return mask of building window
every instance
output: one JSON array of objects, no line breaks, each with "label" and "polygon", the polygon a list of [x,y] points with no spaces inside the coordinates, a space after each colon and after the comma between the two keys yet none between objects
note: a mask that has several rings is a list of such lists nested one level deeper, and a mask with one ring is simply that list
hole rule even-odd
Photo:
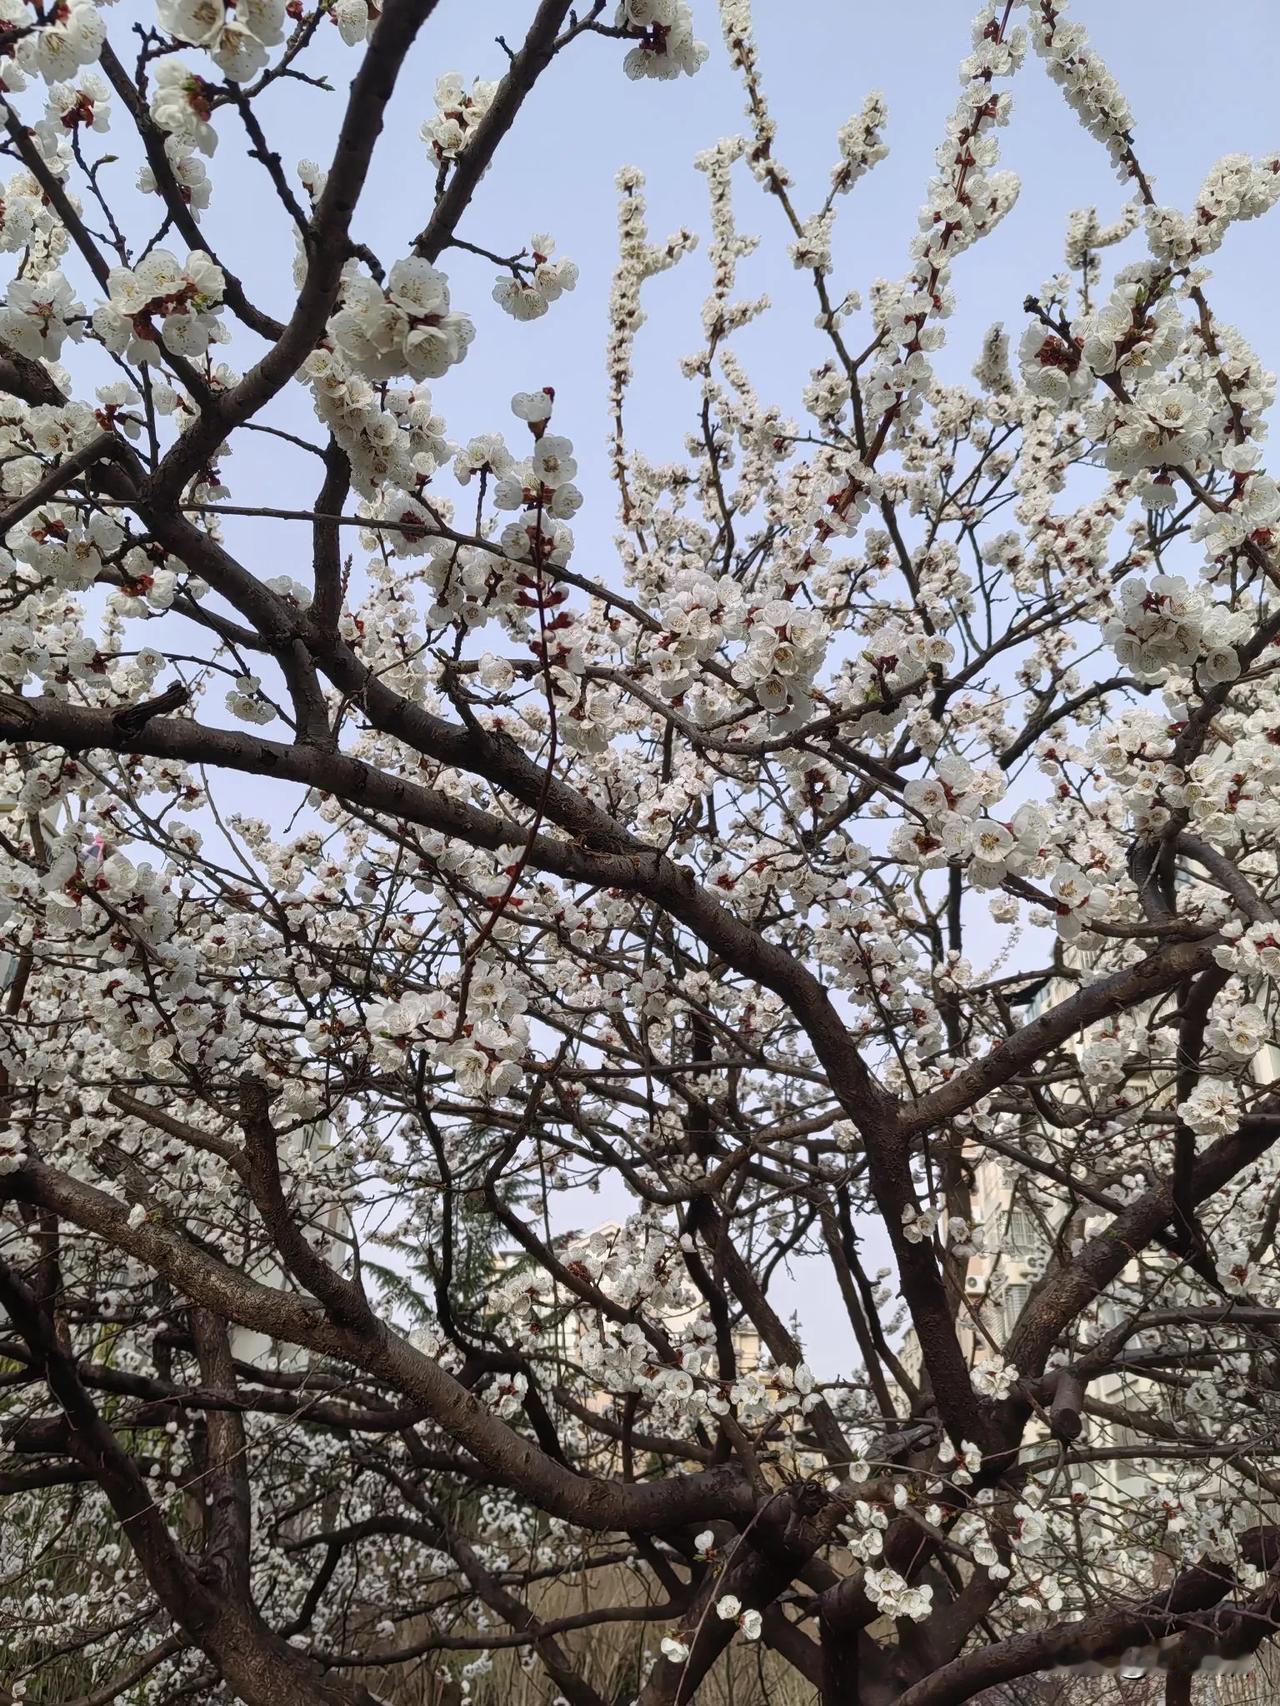
[{"label": "building window", "polygon": [[1007,1284],[1004,1292],[1003,1303],[1004,1324],[1006,1335],[1012,1331],[1028,1299],[1030,1288],[1026,1283]]},{"label": "building window", "polygon": [[1010,1211],[1008,1233],[1010,1247],[1020,1252],[1033,1248],[1039,1241],[1038,1229],[1026,1209],[1016,1206]]}]

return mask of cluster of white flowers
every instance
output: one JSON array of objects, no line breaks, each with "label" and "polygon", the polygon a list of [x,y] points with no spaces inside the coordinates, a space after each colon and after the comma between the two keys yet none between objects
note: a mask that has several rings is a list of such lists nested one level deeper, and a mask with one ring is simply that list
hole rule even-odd
[{"label": "cluster of white flowers", "polygon": [[948,1216],[946,1231],[948,1251],[955,1256],[964,1258],[984,1254],[986,1247],[986,1229],[980,1224],[970,1224],[966,1218],[960,1215]]},{"label": "cluster of white flowers", "polygon": [[996,1538],[1000,1534],[998,1529],[993,1532],[983,1511],[979,1509],[971,1509],[961,1514],[951,1529],[951,1537],[957,1545],[968,1549],[975,1564],[996,1580],[1007,1579],[1011,1572],[1000,1560],[1000,1553]]},{"label": "cluster of white flowers", "polygon": [[23,89],[26,73],[38,75],[51,84],[70,82],[79,69],[97,63],[107,34],[99,8],[89,0],[74,0],[47,10],[38,22],[22,0],[0,0],[0,25],[7,37],[4,77],[5,89],[11,92]]},{"label": "cluster of white flowers", "polygon": [[1054,406],[1063,406],[1078,402],[1089,395],[1095,385],[1095,376],[1083,360],[1080,345],[1076,339],[1064,336],[1034,320],[1025,328],[1019,347],[1019,366],[1023,384],[1031,395]]},{"label": "cluster of white flowers", "polygon": [[625,74],[632,79],[646,78],[671,79],[682,74],[694,74],[706,60],[708,50],[705,44],[694,38],[692,14],[686,0],[619,0],[614,26],[640,38],[624,59]]},{"label": "cluster of white flowers", "polygon": [[933,1589],[927,1584],[910,1585],[898,1572],[890,1568],[867,1568],[864,1574],[864,1584],[867,1597],[884,1616],[904,1619],[923,1623],[931,1616]]},{"label": "cluster of white flowers", "polygon": [[1132,201],[1126,204],[1119,217],[1109,225],[1100,225],[1097,208],[1091,207],[1076,210],[1069,216],[1065,244],[1066,265],[1074,271],[1086,272],[1089,284],[1093,284],[1101,271],[1097,263],[1097,251],[1119,244],[1136,229],[1142,210],[1140,202]]},{"label": "cluster of white flowers", "polygon": [[498,83],[476,78],[468,91],[459,73],[451,72],[438,78],[435,89],[436,113],[422,124],[420,134],[439,163],[454,161],[461,154],[488,110],[498,89]]},{"label": "cluster of white flowers", "polygon": [[1121,664],[1144,678],[1161,679],[1167,671],[1187,676],[1194,670],[1205,685],[1236,679],[1241,668],[1238,646],[1251,629],[1246,613],[1210,601],[1199,587],[1190,587],[1184,578],[1157,574],[1148,582],[1132,576],[1120,588],[1120,609],[1103,624],[1103,635]]},{"label": "cluster of white flowers", "polygon": [[1220,1005],[1206,1030],[1205,1039],[1207,1046],[1235,1062],[1250,1063],[1255,1059],[1271,1035],[1271,1024],[1264,1012],[1252,1002],[1243,1002],[1237,1005]]},{"label": "cluster of white flowers", "polygon": [[1051,5],[1039,0],[1030,6],[1032,39],[1052,78],[1062,87],[1065,96],[1088,132],[1105,145],[1121,178],[1128,178],[1131,174],[1129,143],[1133,123],[1132,110],[1105,62],[1089,44],[1084,26],[1065,18],[1066,0],[1055,0]]},{"label": "cluster of white flowers", "polygon": [[417,1050],[449,1076],[456,1093],[472,1098],[487,1099],[508,1096],[520,1085],[530,1044],[525,992],[510,974],[479,965],[466,983],[453,990],[409,994],[399,999],[369,1004],[366,1021],[375,1059],[383,1066],[399,1070]]},{"label": "cluster of white flowers", "polygon": [[376,388],[370,380],[354,372],[341,353],[321,348],[309,355],[303,371],[310,384],[317,413],[346,451],[351,461],[354,486],[370,502],[389,487],[394,503],[413,491],[448,457],[449,447],[443,436],[443,425],[433,408],[430,392],[425,386]]},{"label": "cluster of white flowers", "polygon": [[[906,617],[890,617],[868,623],[848,683],[849,699],[860,708],[859,729],[882,736],[902,722],[914,698],[928,688],[930,666],[944,664],[951,658],[951,644],[939,635],[930,635]],[[861,492],[856,502],[865,501]],[[861,475],[856,483],[862,488]]]},{"label": "cluster of white flowers", "polygon": [[793,264],[799,270],[809,270],[824,276],[830,274],[833,268],[832,239],[834,224],[834,210],[825,208],[805,222],[800,236],[787,248]]},{"label": "cluster of white flowers", "polygon": [[133,268],[113,267],[108,278],[109,300],[93,311],[92,329],[108,349],[139,365],[163,360],[165,351],[196,359],[206,354],[211,344],[226,341],[228,335],[218,318],[226,282],[220,268],[202,251],[192,251],[181,264],[171,252],[155,248]]},{"label": "cluster of white flowers", "polygon": [[60,145],[72,134],[82,129],[106,134],[111,124],[110,89],[103,79],[90,71],[75,82],[56,82],[49,88],[45,116],[33,127],[47,154],[55,157]]},{"label": "cluster of white flowers", "polygon": [[505,452],[495,446],[487,453],[498,458],[492,469],[498,476],[494,486],[494,505],[501,510],[519,510],[518,517],[504,528],[499,539],[502,552],[512,560],[536,564],[564,565],[573,551],[573,536],[563,522],[577,512],[583,498],[575,482],[578,466],[568,437],[547,432],[553,404],[552,391],[517,393],[512,400],[512,412],[527,425],[534,442],[532,455],[520,462],[504,458]]},{"label": "cluster of white flowers", "polygon": [[417,380],[440,377],[463,358],[474,336],[474,323],[465,315],[451,310],[447,275],[420,258],[410,257],[392,265],[385,288],[352,262],[344,272],[340,306],[329,322],[329,334],[357,373],[375,382],[408,375]]},{"label": "cluster of white flowers", "polygon": [[65,234],[44,200],[40,185],[26,173],[18,173],[0,187],[0,252],[12,253],[30,250],[32,269],[42,263],[52,266],[57,255],[65,249]]},{"label": "cluster of white flowers", "polygon": [[[1253,728],[1231,748],[1198,753],[1182,782],[1175,777],[1164,779],[1160,792],[1163,805],[1171,810],[1186,809],[1198,835],[1207,835],[1219,844],[1233,848],[1242,837],[1267,833],[1280,776],[1280,754],[1270,729]],[[1256,962],[1249,969],[1262,970]]]},{"label": "cluster of white flowers", "polygon": [[913,1204],[908,1203],[902,1208],[901,1219],[904,1238],[911,1243],[931,1242],[937,1229],[940,1216],[938,1210],[932,1208],[919,1212]]},{"label": "cluster of white flowers", "polygon": [[[636,335],[646,320],[640,301],[641,286],[647,279],[677,263],[679,259],[697,246],[696,234],[682,229],[661,246],[649,243],[645,199],[641,192],[645,181],[642,173],[634,167],[625,167],[617,174],[616,185],[620,193],[618,212],[618,261],[610,297],[606,367],[610,380],[610,404],[616,419],[632,376],[632,357]],[[622,471],[623,446],[615,437],[613,452],[615,470]]]},{"label": "cluster of white flowers", "polygon": [[1091,875],[1072,860],[1064,859],[1057,863],[1050,885],[1051,893],[1056,904],[1055,926],[1060,937],[1066,941],[1076,940],[1088,927],[1089,920],[1099,914],[1094,902],[1100,886]]},{"label": "cluster of white flowers", "polygon": [[205,49],[228,78],[237,83],[247,82],[268,64],[268,49],[283,41],[286,16],[286,0],[195,0],[156,0],[157,18],[162,28],[183,42]]},{"label": "cluster of white flowers", "polygon": [[989,1355],[980,1358],[973,1371],[972,1382],[975,1390],[983,1396],[998,1400],[1004,1400],[1013,1392],[1019,1378],[1017,1369],[997,1355]]},{"label": "cluster of white flowers", "polygon": [[786,727],[806,721],[812,712],[810,686],[824,659],[828,634],[826,624],[819,614],[798,603],[776,598],[762,605],[748,605],[741,615],[746,645],[733,666],[734,679],[752,694],[759,706]]},{"label": "cluster of white flowers", "polygon": [[126,537],[116,521],[100,511],[89,515],[68,506],[51,505],[36,512],[10,534],[10,545],[15,557],[66,590],[84,590],[104,575],[107,564],[115,559]]},{"label": "cluster of white flowers", "polygon": [[1220,247],[1232,223],[1261,217],[1280,201],[1280,155],[1270,154],[1255,161],[1247,155],[1233,154],[1222,158],[1208,173],[1189,216],[1169,207],[1152,207],[1146,211],[1146,229],[1153,255],[1172,267],[1184,268]]},{"label": "cluster of white flowers", "polygon": [[1241,1114],[1238,1091],[1235,1085],[1225,1080],[1204,1077],[1177,1107],[1178,1116],[1195,1135],[1208,1139],[1215,1139],[1233,1133],[1239,1126]]},{"label": "cluster of white flowers", "polygon": [[1250,540],[1267,545],[1274,529],[1280,527],[1280,484],[1269,474],[1256,470],[1257,446],[1245,445],[1234,451],[1223,451],[1218,460],[1237,477],[1230,502],[1213,510],[1200,512],[1192,528],[1192,537],[1203,542],[1210,559],[1224,558]]},{"label": "cluster of white flowers", "polygon": [[234,686],[226,695],[226,705],[229,712],[240,721],[256,725],[264,725],[273,722],[277,714],[276,710],[262,694],[260,677],[247,673],[237,676]]},{"label": "cluster of white flowers", "polygon": [[888,112],[884,96],[880,91],[872,91],[865,99],[860,112],[850,117],[839,129],[837,139],[840,159],[832,174],[832,194],[846,194],[870,170],[888,155],[888,146],[884,139],[884,132],[888,122]]},{"label": "cluster of white flowers", "polygon": [[[1019,354],[1023,382],[1030,394],[1058,408],[1079,404],[1093,396],[1097,377],[1107,378],[1111,387],[1103,402],[1093,407],[1088,422],[1091,435],[1103,445],[1108,465],[1122,472],[1169,465],[1198,464],[1209,445],[1214,418],[1200,395],[1188,384],[1164,371],[1187,350],[1188,331],[1177,298],[1164,292],[1149,263],[1124,269],[1117,277],[1110,296],[1102,305],[1069,324],[1040,310],[1024,331]],[[1124,221],[1104,233],[1098,230],[1092,209],[1074,217],[1068,240],[1069,260],[1075,251],[1088,263],[1089,245],[1118,239],[1124,232]]]},{"label": "cluster of white flowers", "polygon": [[0,339],[24,356],[34,360],[59,361],[65,340],[79,341],[83,334],[84,305],[76,298],[71,285],[60,271],[52,271],[41,276],[14,278],[9,285],[4,306],[0,311]]},{"label": "cluster of white flowers", "polygon": [[566,257],[553,262],[550,257],[554,249],[554,240],[547,234],[534,234],[530,245],[531,269],[520,269],[511,276],[500,276],[493,288],[493,299],[515,319],[527,322],[546,314],[549,304],[574,288],[578,278],[578,267]]},{"label": "cluster of white flowers", "polygon": [[884,287],[876,298],[875,317],[882,353],[863,385],[867,412],[903,425],[915,418],[933,374],[928,353],[942,344],[942,328],[928,323],[951,310],[950,276],[953,260],[996,226],[1015,203],[1019,185],[1013,173],[996,171],[996,129],[1007,122],[1010,110],[1009,95],[993,91],[994,79],[1011,77],[1026,53],[1026,32],[1020,27],[1008,31],[1008,11],[986,3],[972,26],[972,51],[959,68],[963,91],[936,154],[937,166],[919,222],[920,234],[912,242],[913,269],[901,285]]},{"label": "cluster of white flowers", "polygon": [[717,1601],[716,1608],[717,1617],[722,1620],[736,1623],[741,1632],[747,1640],[753,1641],[759,1639],[762,1631],[762,1614],[756,1609],[744,1609],[740,1600],[736,1595],[728,1594],[723,1596]]},{"label": "cluster of white flowers", "polygon": [[937,1453],[940,1475],[954,1487],[969,1487],[982,1469],[984,1460],[981,1447],[971,1441],[962,1441],[958,1450],[948,1438],[938,1444]]},{"label": "cluster of white flowers", "polygon": [[1227,940],[1214,949],[1214,959],[1220,967],[1243,976],[1261,977],[1271,982],[1280,982],[1280,926],[1264,923],[1245,925],[1238,919],[1229,919],[1222,925],[1221,933]]},{"label": "cluster of white flowers", "polygon": [[[212,186],[200,154],[211,157],[217,146],[217,133],[211,122],[213,86],[174,58],[162,58],[153,67],[150,106],[152,120],[164,136],[165,153],[174,178],[187,205],[197,212],[208,206]],[[159,190],[150,162],[140,168],[139,188],[150,195]]]},{"label": "cluster of white flowers", "polygon": [[1081,317],[1075,328],[1084,360],[1096,375],[1116,374],[1130,382],[1148,377],[1166,366],[1178,354],[1186,332],[1177,301],[1165,295],[1151,302],[1147,269],[1140,267],[1128,269],[1118,278],[1109,300],[1094,313]]},{"label": "cluster of white flowers", "polygon": [[1176,501],[1176,489],[1167,469],[1195,467],[1209,451],[1213,417],[1204,396],[1188,385],[1162,376],[1142,386],[1133,401],[1107,397],[1089,407],[1087,429],[1105,446],[1104,457],[1107,467],[1131,476],[1150,470],[1160,470],[1153,482],[1143,487],[1143,497],[1152,508],[1171,507]]},{"label": "cluster of white flowers", "polygon": [[999,802],[1004,792],[1004,779],[990,771],[978,771],[965,760],[949,754],[936,760],[929,775],[905,784],[902,803],[912,815],[893,832],[891,846],[896,857],[929,870],[959,859],[967,863],[970,880],[982,890],[997,887],[1009,875],[1031,876],[1041,868],[1049,830],[1042,810],[1028,803],[1017,808],[1006,823],[983,811]]}]

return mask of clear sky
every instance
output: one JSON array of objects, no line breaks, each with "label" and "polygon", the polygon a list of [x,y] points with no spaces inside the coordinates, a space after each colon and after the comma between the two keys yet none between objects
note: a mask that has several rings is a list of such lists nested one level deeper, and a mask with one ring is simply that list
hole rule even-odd
[{"label": "clear sky", "polygon": [[[705,187],[691,157],[721,136],[741,130],[742,93],[721,46],[714,0],[693,0],[693,12],[712,59],[692,81],[630,83],[622,74],[623,43],[595,38],[577,43],[534,92],[459,232],[498,253],[512,253],[543,229],[582,267],[579,288],[536,324],[515,324],[489,302],[494,268],[457,252],[444,256],[457,308],[474,314],[480,330],[467,360],[433,389],[454,439],[510,425],[510,394],[549,383],[557,388],[556,428],[575,439],[587,502],[576,523],[581,571],[613,581],[613,498],[604,476],[604,320],[615,247],[615,171],[626,162],[645,171],[653,236],[687,223],[705,233]],[[825,194],[838,125],[877,87],[888,99],[890,156],[843,202],[836,244],[839,290],[900,274],[969,40],[969,0],[755,0],[762,69],[779,132],[776,153],[796,178],[798,205],[808,212]],[[1208,8],[1199,0],[1078,0],[1071,12],[1085,24],[1133,104],[1137,150],[1161,200],[1185,208],[1210,166],[1226,152],[1260,153],[1280,143],[1275,97],[1280,63],[1278,0],[1234,0]],[[1130,196],[1031,54],[1013,86],[1014,120],[1001,135],[1001,163],[1022,177],[1021,200],[996,233],[956,264],[957,310],[939,366],[948,377],[967,376],[983,330],[996,319],[1020,330],[1023,298],[1061,267],[1068,212],[1092,204],[1109,221]],[[496,36],[518,41],[533,0],[443,0],[408,63],[355,231],[389,263],[404,254],[429,209],[433,176],[417,132],[441,72],[499,77],[506,61]],[[742,229],[762,234],[761,250],[740,271],[741,294],[771,293],[778,308],[740,346],[761,396],[792,409],[811,366],[823,358],[807,287],[790,266],[781,214],[742,170],[737,201]],[[630,418],[633,443],[660,461],[678,454],[694,399],[678,378],[678,357],[695,347],[708,266],[702,251],[650,286]],[[228,261],[276,313],[287,308],[294,243],[260,168],[243,157],[230,113],[224,115],[207,226]],[[1280,367],[1280,318],[1275,311],[1280,229],[1279,216],[1235,229],[1215,262],[1211,299],[1219,316],[1239,325],[1271,368]],[[328,160],[341,99],[287,83],[273,89],[260,114],[288,169],[303,155]],[[801,1310],[811,1361],[825,1374],[848,1368],[852,1348],[829,1277],[810,1265],[778,1283],[779,1308]],[[314,478],[283,454],[227,469],[237,500],[297,505]],[[251,561],[306,578],[305,531],[256,522],[227,529]],[[332,38],[324,50],[337,89],[344,89],[355,59]],[[562,1204],[566,1224],[602,1219],[620,1204]]]}]

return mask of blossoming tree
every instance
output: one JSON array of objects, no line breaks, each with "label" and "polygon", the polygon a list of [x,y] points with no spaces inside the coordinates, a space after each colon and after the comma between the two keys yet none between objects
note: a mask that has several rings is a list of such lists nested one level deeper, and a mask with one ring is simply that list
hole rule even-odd
[{"label": "blossoming tree", "polygon": [[[445,75],[423,125],[422,207],[393,255],[355,241],[355,211],[378,193],[378,137],[396,84],[420,77],[436,0],[164,0],[131,34],[88,0],[3,0],[1,249],[13,258],[0,323],[0,808],[5,975],[0,1036],[3,1699],[352,1705],[483,1689],[483,1666],[512,1648],[571,1706],[677,1706],[747,1649],[833,1704],[945,1706],[1044,1672],[1158,1650],[1175,1703],[1209,1654],[1255,1652],[1280,1618],[1277,1337],[1280,1107],[1264,1084],[1280,971],[1279,489],[1259,461],[1272,378],[1213,306],[1207,258],[1280,196],[1280,157],[1224,159],[1187,209],[1164,206],[1138,157],[1127,103],[1061,0],[982,7],[909,258],[860,298],[832,261],[834,218],[886,150],[887,109],[874,93],[839,132],[829,190],[812,211],[780,159],[745,0],[721,0],[722,44],[746,91],[745,133],[705,151],[712,288],[671,406],[690,434],[663,463],[632,446],[626,406],[646,283],[694,245],[649,234],[639,172],[624,171],[607,351],[618,541],[611,564],[575,557],[576,456],[553,386],[519,393],[486,435],[451,444],[444,410],[486,343],[446,275],[456,249],[493,265],[493,317],[572,313],[574,263],[478,229],[468,206],[540,78],[691,76],[707,55],[684,0],[538,0],[495,82]],[[1018,191],[997,150],[1024,58],[1040,62],[1117,169],[1117,207],[1072,219],[1064,268],[988,334],[968,387],[936,377],[956,258],[1002,220]],[[738,294],[734,179],[777,204],[828,352],[794,419],[755,391],[736,335],[767,308]],[[975,1305],[965,1275],[984,1238],[997,1270],[1001,1227],[974,1224],[974,1167],[996,1156],[1043,1234],[1048,1264],[1016,1319]],[[297,253],[293,292],[206,238],[218,138],[243,147]],[[816,1380],[774,1282],[792,1255],[823,1263],[812,1306],[845,1313],[861,1358],[852,1379]],[[272,457],[290,574],[228,544],[236,468]],[[286,83],[341,110],[327,165],[282,160],[272,104]],[[625,1205],[610,1232],[566,1242],[551,1224],[558,1192],[586,1184]],[[598,1650],[620,1624],[629,1657],[606,1677]],[[891,1272],[865,1256],[873,1220],[893,1243]],[[347,54],[345,97],[317,72]]]}]

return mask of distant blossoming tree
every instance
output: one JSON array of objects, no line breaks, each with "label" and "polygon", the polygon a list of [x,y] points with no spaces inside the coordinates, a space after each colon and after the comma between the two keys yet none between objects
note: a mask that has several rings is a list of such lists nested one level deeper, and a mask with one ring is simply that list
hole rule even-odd
[{"label": "distant blossoming tree", "polygon": [[[1280,157],[1224,159],[1187,209],[1163,206],[1136,153],[1129,107],[1061,0],[983,5],[905,270],[853,291],[832,261],[835,214],[885,152],[889,113],[875,93],[839,131],[829,188],[814,210],[780,160],[745,0],[720,0],[723,47],[746,91],[746,130],[697,157],[710,196],[710,294],[667,412],[689,428],[653,462],[629,440],[626,407],[646,284],[695,245],[649,235],[639,171],[625,170],[607,347],[616,554],[574,553],[577,461],[553,385],[520,393],[485,435],[453,444],[442,409],[485,361],[485,329],[440,265],[461,249],[496,274],[493,315],[567,314],[578,271],[545,236],[477,231],[468,206],[540,77],[693,75],[707,55],[685,0],[539,0],[493,81],[441,77],[412,184],[376,150],[392,92],[423,79],[435,0],[165,0],[132,29],[88,0],[2,0],[0,248],[13,258],[0,317],[0,940],[1,1700],[337,1706],[482,1695],[508,1648],[570,1706],[679,1706],[727,1668],[740,1700],[792,1669],[825,1706],[947,1706],[1048,1671],[1158,1657],[1169,1702],[1188,1701],[1208,1657],[1252,1655],[1280,1623],[1280,1103],[1265,1088],[1280,982],[1280,490],[1259,459],[1273,378],[1211,304],[1208,257],[1280,197]],[[936,376],[957,257],[998,225],[1018,195],[997,147],[1024,58],[1038,59],[1115,166],[1126,204],[1072,218],[1064,267],[985,337],[969,387]],[[735,335],[769,308],[739,294],[734,179],[777,204],[827,352],[795,419],[756,393]],[[997,1160],[1041,1236],[1046,1267],[1019,1312],[974,1300],[973,1263],[999,1283],[1003,1227],[975,1215],[976,1169]],[[773,1283],[792,1256],[825,1263],[812,1308],[846,1315],[861,1358],[850,1379],[817,1379]],[[207,240],[216,143],[261,183],[234,256]],[[283,161],[273,102],[285,88],[339,115],[327,165]],[[413,222],[384,257],[352,235],[382,169]],[[616,1226],[566,1239],[560,1193],[600,1185]],[[260,264],[254,239],[274,219],[297,246],[293,282]],[[872,1221],[892,1240],[893,1271],[866,1261]],[[271,465],[270,509],[232,482]]]}]

